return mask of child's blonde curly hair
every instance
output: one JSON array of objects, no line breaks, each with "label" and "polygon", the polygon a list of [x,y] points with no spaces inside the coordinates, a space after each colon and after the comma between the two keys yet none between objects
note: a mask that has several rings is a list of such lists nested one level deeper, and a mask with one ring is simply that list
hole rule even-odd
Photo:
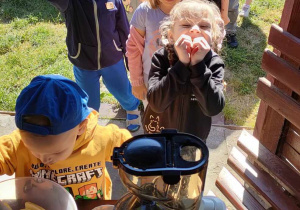
[{"label": "child's blonde curly hair", "polygon": [[[170,16],[166,18],[161,22],[160,31],[162,38],[162,42],[168,51],[172,50],[174,43],[170,42],[168,35],[169,35],[169,31],[173,29],[175,22],[183,19],[190,20],[200,19],[204,17],[208,19],[211,24],[212,44],[212,48],[215,52],[219,52],[222,46],[222,42],[225,35],[224,23],[221,17],[219,9],[215,3],[205,0],[183,0],[175,5],[171,11]],[[170,55],[169,60],[172,60],[173,55]]]}]

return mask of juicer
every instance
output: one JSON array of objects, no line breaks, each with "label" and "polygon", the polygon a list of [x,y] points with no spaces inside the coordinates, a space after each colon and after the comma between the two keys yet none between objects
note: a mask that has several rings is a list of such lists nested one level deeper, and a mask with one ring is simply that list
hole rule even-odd
[{"label": "juicer", "polygon": [[208,210],[212,209],[217,210],[226,210],[225,203],[218,198],[211,196],[203,196],[203,192],[208,164],[209,152],[205,143],[197,137],[190,134],[183,133],[179,133],[175,130],[163,130],[158,134],[147,134],[136,136],[125,142],[119,147],[115,147],[113,151],[112,159],[114,167],[119,169],[119,175],[122,182],[128,191],[115,205],[114,209],[119,210],[144,209],[147,210],[176,210],[185,210]]}]

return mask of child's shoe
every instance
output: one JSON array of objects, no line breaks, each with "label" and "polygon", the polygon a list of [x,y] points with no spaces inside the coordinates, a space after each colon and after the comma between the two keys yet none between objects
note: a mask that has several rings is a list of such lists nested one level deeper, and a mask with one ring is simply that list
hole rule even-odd
[{"label": "child's shoe", "polygon": [[238,42],[236,38],[236,34],[234,33],[230,34],[227,34],[226,37],[226,43],[228,47],[233,48],[237,48],[238,46]]},{"label": "child's shoe", "polygon": [[137,108],[136,110],[131,111],[127,111],[126,126],[127,130],[129,130],[131,132],[137,132],[135,131],[139,130],[140,126],[140,110],[139,112]]},{"label": "child's shoe", "polygon": [[239,15],[242,17],[248,17],[249,15],[250,9],[250,5],[244,4],[241,11],[240,11]]}]

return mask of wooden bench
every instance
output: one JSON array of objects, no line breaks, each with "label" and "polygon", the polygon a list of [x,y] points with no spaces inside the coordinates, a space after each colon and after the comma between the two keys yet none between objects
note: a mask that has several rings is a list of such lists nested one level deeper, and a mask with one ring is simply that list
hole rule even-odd
[{"label": "wooden bench", "polygon": [[285,5],[282,14],[280,26],[273,24],[270,31],[268,42],[274,48],[273,52],[269,50],[265,50],[262,60],[262,67],[267,73],[266,77],[259,79],[256,94],[261,100],[253,135],[243,131],[237,142],[238,148],[234,147],[231,152],[227,162],[229,167],[224,167],[216,181],[216,185],[234,206],[238,209],[272,209],[289,210],[300,209],[300,20],[300,0],[285,0]]},{"label": "wooden bench", "polygon": [[232,173],[224,167],[216,181],[216,185],[234,206],[238,209],[266,209],[270,208],[286,210],[300,209],[300,173],[286,164],[282,159],[272,153],[261,144],[260,144],[258,140],[246,131],[243,131],[238,140],[238,146],[244,153],[234,147],[228,159],[228,164],[237,174]]}]

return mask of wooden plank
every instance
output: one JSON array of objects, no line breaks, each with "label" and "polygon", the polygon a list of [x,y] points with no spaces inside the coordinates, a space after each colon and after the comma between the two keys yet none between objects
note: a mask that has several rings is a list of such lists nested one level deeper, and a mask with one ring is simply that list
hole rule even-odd
[{"label": "wooden plank", "polygon": [[239,151],[234,147],[232,150],[228,160],[228,164],[248,183],[271,204],[274,208],[279,209],[298,209],[296,202],[293,197],[290,197],[282,191],[281,187],[277,186],[277,182],[266,172],[258,169],[247,161],[245,156]]},{"label": "wooden plank", "polygon": [[[267,72],[271,74],[278,80],[284,84],[289,88],[299,94],[300,94],[300,70],[283,59],[278,57],[276,54],[268,50],[265,50],[262,60],[262,68]],[[300,50],[299,52],[299,58],[300,56]],[[300,45],[299,43],[299,47],[300,49]]]},{"label": "wooden plank", "polygon": [[284,124],[285,119],[278,113],[268,106],[268,104],[261,100],[258,112],[254,129],[253,134],[260,142],[262,144],[267,148],[274,154],[276,153],[279,140],[281,135],[281,131]]},{"label": "wooden plank", "polygon": [[286,0],[284,6],[282,13],[281,20],[279,26],[281,27],[285,30],[287,30],[290,24],[290,22],[292,14],[292,9],[294,5],[294,0]]},{"label": "wooden plank", "polygon": [[227,169],[223,167],[216,181],[216,185],[220,190],[236,208],[240,210],[241,209],[249,209],[262,210],[264,209],[258,201],[253,198],[251,194],[247,191],[245,189],[242,185]]},{"label": "wooden plank", "polygon": [[[282,150],[282,156],[286,158],[299,172],[300,170],[300,157],[299,153],[292,148],[289,144],[285,143],[284,144]],[[298,179],[297,181],[299,184],[300,180],[300,179]]]},{"label": "wooden plank", "polygon": [[256,94],[277,112],[283,116],[285,118],[292,123],[298,128],[300,128],[300,122],[299,118],[300,114],[300,104],[295,100],[284,93],[279,89],[273,85],[265,78],[260,78],[258,82]]},{"label": "wooden plank", "polygon": [[[285,118],[275,111],[275,110],[262,100],[261,99],[260,106],[258,112],[255,126],[253,134],[263,145],[273,153],[275,154],[278,146],[285,120]],[[287,95],[292,95],[292,91],[273,77],[271,74],[267,74],[267,79],[273,84],[277,87],[284,91]]]},{"label": "wooden plank", "polygon": [[285,141],[299,153],[300,153],[300,134],[299,130],[294,126],[292,124],[289,128]]},{"label": "wooden plank", "polygon": [[286,163],[277,156],[273,154],[268,150],[261,144],[260,144],[258,140],[246,131],[244,130],[241,134],[238,140],[237,145],[252,158],[256,159],[259,164],[259,166],[263,166],[264,169],[273,176],[275,176],[277,181],[279,181],[283,186],[287,190],[298,199],[300,200],[300,174],[291,169]]},{"label": "wooden plank", "polygon": [[299,18],[300,20],[300,15],[299,10],[300,12],[300,0],[286,0],[282,14],[281,21],[279,25],[285,30],[297,37],[299,38],[300,36],[300,25]]},{"label": "wooden plank", "polygon": [[278,50],[279,50],[287,56],[293,60],[300,64],[300,39],[288,32],[283,30],[282,28],[275,24],[272,24],[269,36],[268,43]]}]

